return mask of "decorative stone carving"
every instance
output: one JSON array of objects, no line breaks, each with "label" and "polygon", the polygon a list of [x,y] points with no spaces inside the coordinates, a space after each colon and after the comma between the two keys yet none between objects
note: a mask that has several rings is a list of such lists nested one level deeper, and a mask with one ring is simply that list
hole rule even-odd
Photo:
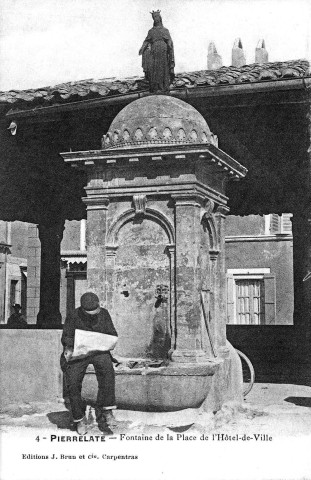
[{"label": "decorative stone carving", "polygon": [[203,132],[202,137],[202,141],[203,143],[207,143],[208,141],[208,140],[207,136],[205,132]]},{"label": "decorative stone carving", "polygon": [[194,130],[192,130],[190,134],[190,139],[195,142],[197,141],[198,137],[197,132]]},{"label": "decorative stone carving", "polygon": [[213,134],[211,134],[210,143],[211,143],[215,146],[218,147],[218,139],[217,135]]},{"label": "decorative stone carving", "polygon": [[212,199],[208,199],[202,209],[201,219],[202,221],[206,221],[211,217],[214,210],[215,204],[213,200]]},{"label": "decorative stone carving", "polygon": [[123,138],[125,142],[128,142],[130,139],[130,134],[128,130],[124,130],[123,134]]},{"label": "decorative stone carving", "polygon": [[171,130],[167,127],[166,127],[163,132],[163,138],[166,140],[170,140],[172,136],[172,134]]},{"label": "decorative stone carving", "polygon": [[111,145],[111,135],[109,131],[106,135],[104,135],[102,143],[102,148],[109,148]]},{"label": "decorative stone carving", "polygon": [[147,198],[145,195],[141,194],[138,194],[133,196],[133,200],[135,211],[135,217],[139,216],[140,217],[145,215],[146,211]]},{"label": "decorative stone carving", "polygon": [[227,216],[230,210],[228,206],[226,205],[219,205],[216,210],[216,215],[220,216],[225,217]]},{"label": "decorative stone carving", "polygon": [[185,132],[182,128],[180,129],[179,130],[177,134],[177,138],[179,141],[183,141],[185,139],[186,135],[185,136]]},{"label": "decorative stone carving", "polygon": [[134,135],[134,139],[137,141],[142,141],[144,135],[141,129],[139,128],[138,127]]},{"label": "decorative stone carving", "polygon": [[151,127],[151,128],[148,133],[149,138],[152,140],[156,139],[158,135],[157,130],[155,127]]}]

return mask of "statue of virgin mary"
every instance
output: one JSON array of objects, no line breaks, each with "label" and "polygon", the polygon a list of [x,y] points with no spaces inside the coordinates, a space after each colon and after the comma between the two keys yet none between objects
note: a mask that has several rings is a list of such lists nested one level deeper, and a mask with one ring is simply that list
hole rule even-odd
[{"label": "statue of virgin mary", "polygon": [[160,10],[151,12],[154,22],[153,28],[149,30],[148,34],[138,54],[142,56],[142,65],[145,75],[146,80],[149,82],[149,88],[151,93],[168,93],[170,84],[174,78],[174,52],[173,43],[168,29],[163,27]]}]

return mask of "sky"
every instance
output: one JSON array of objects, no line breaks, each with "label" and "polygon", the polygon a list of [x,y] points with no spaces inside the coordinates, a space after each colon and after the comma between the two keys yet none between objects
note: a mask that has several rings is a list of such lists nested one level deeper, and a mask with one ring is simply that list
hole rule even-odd
[{"label": "sky", "polygon": [[210,41],[214,41],[225,66],[231,64],[231,50],[235,39],[240,37],[246,54],[247,63],[253,63],[256,45],[261,38],[265,39],[270,61],[278,61],[305,58],[311,60],[311,0],[1,0],[0,23],[0,90],[36,88],[66,82],[92,78],[97,79],[108,77],[122,78],[142,75],[141,62],[138,51],[148,31],[153,26],[150,11],[160,9],[165,27],[169,29],[174,42],[176,66],[175,72],[205,70],[207,65],[207,48]]}]

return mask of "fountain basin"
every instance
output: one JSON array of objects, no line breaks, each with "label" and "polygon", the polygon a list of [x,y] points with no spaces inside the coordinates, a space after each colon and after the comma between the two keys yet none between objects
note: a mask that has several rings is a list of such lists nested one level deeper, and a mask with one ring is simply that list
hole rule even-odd
[{"label": "fountain basin", "polygon": [[[175,411],[190,408],[196,408],[200,407],[207,396],[211,388],[213,376],[219,367],[219,362],[205,362],[207,363],[183,364],[171,363],[167,366],[156,368],[139,368],[131,369],[126,367],[116,368],[116,401],[118,408],[125,409],[145,411]],[[85,376],[83,384],[82,393],[83,397],[88,401],[95,402],[97,394],[97,382],[95,373],[93,367],[90,366]]]}]

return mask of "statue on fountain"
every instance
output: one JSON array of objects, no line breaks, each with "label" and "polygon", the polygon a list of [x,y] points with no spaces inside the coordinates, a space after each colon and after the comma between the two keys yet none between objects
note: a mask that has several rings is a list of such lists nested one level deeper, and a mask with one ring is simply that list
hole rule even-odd
[{"label": "statue on fountain", "polygon": [[173,43],[168,29],[164,28],[162,23],[162,19],[159,10],[151,12],[154,22],[153,28],[149,30],[146,38],[138,54],[142,56],[142,65],[145,75],[145,77],[149,84],[150,93],[168,93],[170,84],[174,78],[174,52]]}]

